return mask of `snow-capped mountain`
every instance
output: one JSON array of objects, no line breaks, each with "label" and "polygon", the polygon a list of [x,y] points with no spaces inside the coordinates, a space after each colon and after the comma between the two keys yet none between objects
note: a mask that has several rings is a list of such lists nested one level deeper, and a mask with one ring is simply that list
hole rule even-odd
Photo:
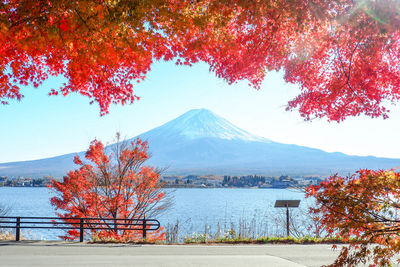
[{"label": "snow-capped mountain", "polygon": [[216,138],[230,140],[258,141],[263,142],[269,142],[268,139],[251,134],[235,126],[225,119],[206,109],[194,109],[185,113],[181,116],[142,135],[143,136],[147,136],[167,138],[178,135],[184,138],[190,139],[190,140],[202,138]]},{"label": "snow-capped mountain", "polygon": [[[293,175],[329,175],[337,172],[347,174],[361,168],[379,169],[396,167],[400,165],[400,160],[385,158],[349,156],[342,153],[330,153],[317,149],[301,146],[278,143],[262,137],[257,136],[235,126],[225,119],[206,109],[198,109],[189,111],[177,118],[160,126],[140,135],[141,139],[148,140],[152,157],[147,163],[160,168],[166,168],[165,173],[174,174],[213,174],[228,175],[253,174],[280,175],[284,174]],[[73,158],[76,153],[72,153],[56,157],[32,161],[5,163],[0,165],[0,176],[25,176],[40,177],[44,175],[49,175],[59,177],[65,174],[69,170],[74,169]],[[77,153],[83,157],[84,152]]]}]

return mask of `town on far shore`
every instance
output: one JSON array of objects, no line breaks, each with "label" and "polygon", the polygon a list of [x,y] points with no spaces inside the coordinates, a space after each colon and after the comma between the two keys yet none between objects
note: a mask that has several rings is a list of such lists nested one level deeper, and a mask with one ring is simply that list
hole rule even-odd
[{"label": "town on far shore", "polygon": [[[287,175],[275,176],[250,175],[240,176],[236,176],[204,175],[185,175],[181,176],[175,175],[171,175],[167,176],[163,176],[160,180],[165,188],[287,188],[306,187],[310,185],[317,185],[324,179],[319,176],[296,176],[292,177]],[[41,178],[21,177],[23,176],[15,177],[0,176],[0,187],[44,187],[50,184],[51,180],[60,179],[47,176]]]}]

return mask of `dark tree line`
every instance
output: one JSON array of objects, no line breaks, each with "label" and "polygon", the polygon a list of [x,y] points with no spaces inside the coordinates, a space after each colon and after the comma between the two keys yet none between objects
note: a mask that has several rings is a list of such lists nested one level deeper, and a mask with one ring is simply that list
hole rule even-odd
[{"label": "dark tree line", "polygon": [[268,178],[264,176],[252,175],[249,175],[245,176],[224,176],[224,178],[222,184],[223,186],[242,187],[247,186],[251,187],[258,186],[265,183],[267,179]]}]

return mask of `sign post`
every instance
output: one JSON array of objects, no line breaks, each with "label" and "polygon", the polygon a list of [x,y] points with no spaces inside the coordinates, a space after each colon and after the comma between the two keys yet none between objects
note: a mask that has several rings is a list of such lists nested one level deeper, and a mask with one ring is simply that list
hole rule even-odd
[{"label": "sign post", "polygon": [[300,200],[276,200],[274,208],[286,208],[286,227],[287,235],[289,238],[290,233],[289,214],[289,208],[295,208],[299,207]]}]

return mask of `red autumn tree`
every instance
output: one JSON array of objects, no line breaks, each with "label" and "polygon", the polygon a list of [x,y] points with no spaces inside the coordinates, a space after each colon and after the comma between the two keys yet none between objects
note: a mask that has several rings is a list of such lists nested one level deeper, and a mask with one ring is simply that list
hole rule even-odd
[{"label": "red autumn tree", "polygon": [[[57,215],[69,224],[78,220],[63,219],[68,217],[77,218],[102,218],[98,221],[90,221],[90,224],[85,222],[85,226],[96,227],[97,222],[106,223],[99,228],[110,228],[103,230],[91,230],[93,238],[107,239],[112,238],[119,241],[142,240],[142,231],[119,230],[114,224],[114,220],[104,220],[108,219],[126,219],[126,221],[116,221],[125,224],[131,223],[128,219],[143,219],[146,213],[148,218],[156,215],[167,208],[170,203],[161,189],[160,174],[154,168],[142,165],[149,158],[147,142],[136,139],[130,143],[120,142],[117,134],[117,143],[111,147],[112,153],[107,156],[106,149],[100,141],[93,140],[84,158],[91,163],[84,163],[77,155],[73,161],[81,168],[70,172],[60,182],[53,180],[49,188],[57,195],[51,199],[51,204],[59,211]],[[161,230],[148,233],[148,240],[160,240],[165,237]],[[79,231],[74,229],[68,231],[64,239],[75,239],[79,237]],[[136,226],[126,226],[118,228],[128,228],[135,229]],[[73,225],[79,229],[79,225]]]},{"label": "red autumn tree", "polygon": [[356,175],[345,177],[335,175],[324,181],[318,186],[312,186],[307,189],[307,196],[316,198],[316,208],[311,208],[311,212],[318,217],[323,230],[332,235],[336,235],[345,241],[350,243],[349,246],[343,246],[339,256],[331,266],[357,266],[361,263],[366,264],[368,259],[372,260],[376,266],[389,266],[391,258],[400,252],[400,174],[394,170],[384,171],[359,170]]},{"label": "red autumn tree", "polygon": [[229,83],[246,80],[255,87],[259,87],[267,71],[284,70],[286,82],[298,84],[301,89],[300,95],[288,103],[288,109],[298,109],[304,118],[325,117],[329,120],[341,121],[348,116],[363,114],[373,117],[387,117],[387,103],[396,103],[400,97],[400,4],[398,0],[363,1],[341,0],[288,0],[284,1],[216,0],[144,0],[138,1],[122,0],[116,1],[84,0],[0,0],[0,100],[4,104],[9,99],[21,99],[20,85],[38,86],[50,76],[62,75],[68,81],[59,88],[53,88],[51,94],[76,92],[88,97],[100,105],[101,114],[106,114],[111,103],[131,103],[138,99],[134,92],[134,82],[143,80],[154,61],[163,60],[189,65],[201,61],[210,65],[210,70]]}]

